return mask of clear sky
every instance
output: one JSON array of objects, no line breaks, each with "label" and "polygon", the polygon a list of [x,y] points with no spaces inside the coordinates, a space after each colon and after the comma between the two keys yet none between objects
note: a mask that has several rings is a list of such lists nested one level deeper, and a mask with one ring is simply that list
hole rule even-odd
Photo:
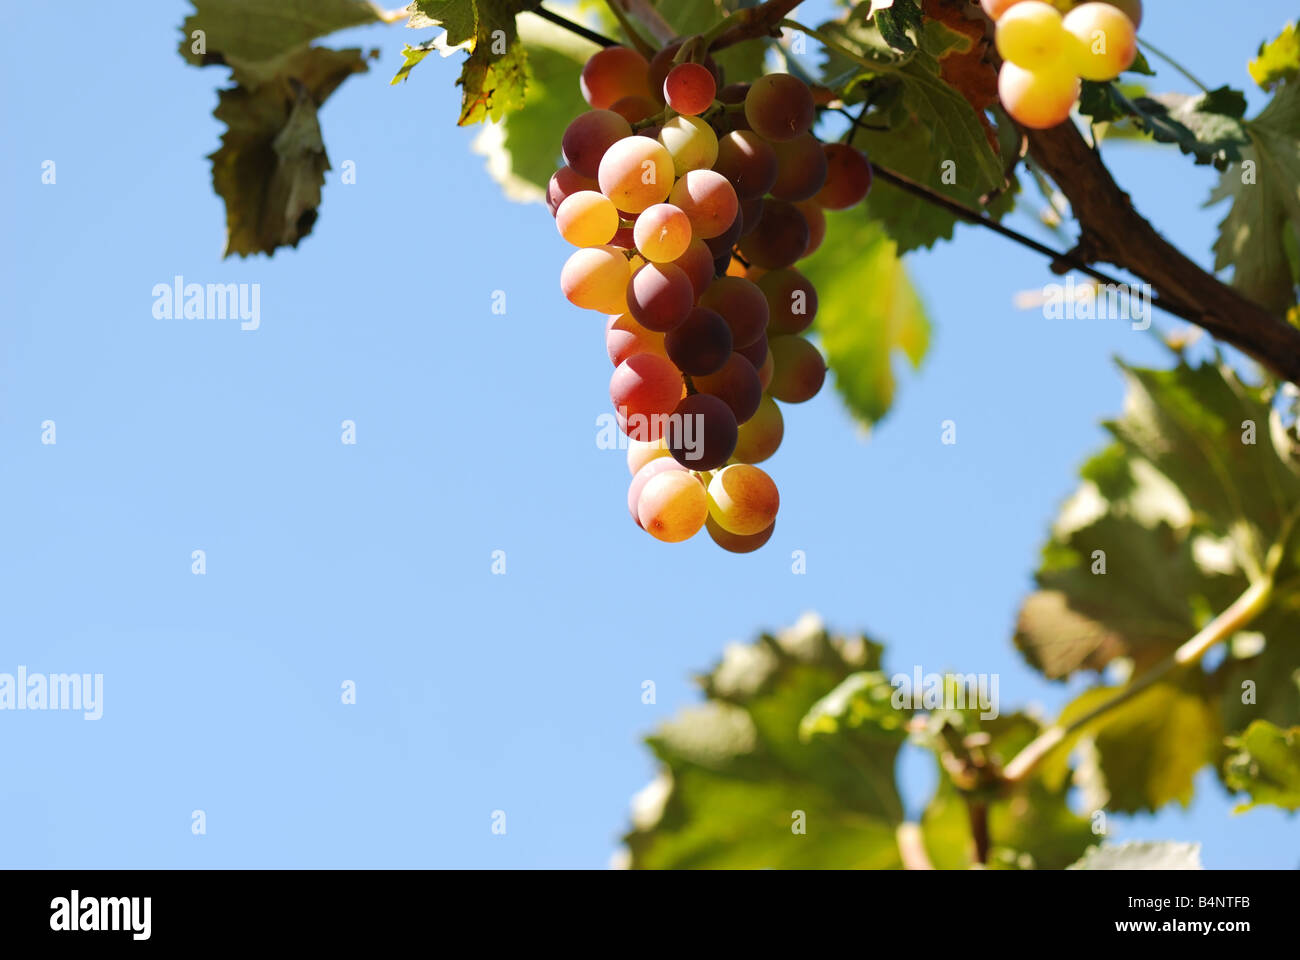
[{"label": "clear sky", "polygon": [[[225,69],[186,67],[175,50],[187,3],[129,4],[95,21],[87,50],[69,54],[66,9],[48,2],[11,5],[0,66],[0,277],[0,669],[104,674],[104,715],[0,712],[0,865],[37,867],[272,866],[603,867],[617,847],[631,796],[654,772],[638,737],[698,696],[689,677],[716,661],[724,645],[817,611],[837,630],[864,630],[888,643],[888,668],[1000,673],[1004,708],[1034,702],[1054,711],[1070,694],[1026,669],[1009,638],[1048,526],[1123,397],[1112,359],[1165,362],[1156,339],[1115,322],[1051,320],[1012,308],[1012,295],[1050,280],[1039,257],[967,227],[954,243],[908,259],[937,328],[932,353],[919,377],[905,376],[894,413],[865,439],[830,390],[786,414],[786,442],[768,465],[782,490],[781,520],[768,548],[737,558],[701,537],[682,546],[657,543],[627,517],[624,456],[596,448],[596,418],[609,407],[602,318],[569,307],[557,288],[566,249],[544,208],[506,202],[456,123],[458,60],[427,59],[404,86],[389,87],[407,31],[376,25],[327,42],[381,47],[371,72],[348,80],[321,112],[332,172],[315,232],[295,252],[221,262],[224,208],[212,192],[208,160],[221,132],[211,113]],[[1296,12],[1283,0],[1155,2],[1142,32],[1210,82],[1253,90],[1244,61]],[[1113,838],[1200,840],[1207,866],[1297,866],[1298,823],[1266,808],[1238,818],[1208,770],[1192,809],[1111,822]],[[1201,209],[1215,176],[1166,148],[1110,145],[1105,153],[1141,209],[1203,262],[1223,211]],[[154,320],[152,288],[179,275],[194,283],[259,282],[261,329],[243,332],[235,320]],[[914,815],[933,781],[927,761],[904,760],[905,790]],[[940,422],[957,421],[958,444],[940,444]],[[1188,90],[1185,80],[1162,68],[1160,88]],[[793,549],[807,552],[807,575],[790,573]],[[207,835],[191,834],[191,811],[206,811]],[[41,444],[42,421],[56,421],[57,445]],[[356,682],[357,705],[340,704],[342,682]],[[355,421],[357,444],[341,444],[341,421]],[[206,575],[191,574],[193,550],[206,550]],[[657,704],[641,703],[643,680],[657,682]],[[507,575],[491,574],[494,550],[506,551]],[[492,291],[506,291],[507,314],[492,314]],[[489,830],[496,809],[508,815],[505,837]],[[356,162],[357,183],[338,182],[345,160]],[[58,182],[41,184],[42,162],[53,159]]]}]

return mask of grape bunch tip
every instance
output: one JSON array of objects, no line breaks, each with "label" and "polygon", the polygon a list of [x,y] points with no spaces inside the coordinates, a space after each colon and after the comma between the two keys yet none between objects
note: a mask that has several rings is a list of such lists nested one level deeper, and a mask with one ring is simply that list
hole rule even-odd
[{"label": "grape bunch tip", "polygon": [[871,189],[872,168],[863,152],[845,143],[822,143],[812,132],[818,114],[812,90],[799,78],[780,72],[725,86],[719,66],[695,43],[681,59],[682,42],[674,42],[647,59],[628,47],[607,47],[592,55],[581,72],[580,90],[590,109],[571,121],[560,140],[564,164],[550,179],[546,200],[561,236],[576,248],[561,270],[561,289],[571,304],[607,315],[606,348],[613,366],[609,394],[628,444],[628,510],[638,526],[662,542],[684,542],[704,529],[715,543],[734,554],[755,551],[772,537],[780,499],[776,484],[759,465],[776,453],[785,432],[780,403],[804,403],[820,391],[828,368],[818,348],[804,336],[817,312],[817,291],[794,264],[818,248],[827,229],[824,210],[842,210],[861,202]]}]

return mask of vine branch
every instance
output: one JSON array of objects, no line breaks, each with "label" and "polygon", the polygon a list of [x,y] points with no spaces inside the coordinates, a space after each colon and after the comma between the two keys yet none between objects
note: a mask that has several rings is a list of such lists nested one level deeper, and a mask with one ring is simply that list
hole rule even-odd
[{"label": "vine branch", "polygon": [[618,42],[584,26],[576,23],[539,5],[529,11],[537,16],[592,42],[602,47],[620,46]]}]

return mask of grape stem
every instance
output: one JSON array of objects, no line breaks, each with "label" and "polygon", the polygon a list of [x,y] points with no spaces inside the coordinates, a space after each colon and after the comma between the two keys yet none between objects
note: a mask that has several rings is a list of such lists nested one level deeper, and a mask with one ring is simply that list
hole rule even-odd
[{"label": "grape stem", "polygon": [[1209,88],[1187,69],[1169,55],[1163,52],[1152,44],[1143,39],[1139,38],[1138,43],[1174,69],[1204,93],[1209,93]]},{"label": "grape stem", "polygon": [[782,22],[799,4],[802,0],[766,0],[761,4],[738,11],[727,18],[728,26],[710,39],[709,50],[719,50],[747,40],[778,35]]},{"label": "grape stem", "polygon": [[528,11],[535,15],[567,30],[602,47],[621,46],[617,41],[606,37],[599,33],[539,6]]},{"label": "grape stem", "polygon": [[654,56],[655,48],[643,38],[633,25],[622,3],[617,0],[607,0],[607,5],[633,48],[648,60]]}]

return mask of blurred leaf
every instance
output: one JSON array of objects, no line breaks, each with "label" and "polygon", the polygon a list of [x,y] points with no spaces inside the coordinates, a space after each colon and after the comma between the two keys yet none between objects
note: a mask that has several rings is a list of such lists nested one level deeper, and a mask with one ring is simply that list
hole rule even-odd
[{"label": "blurred leaf", "polygon": [[[235,69],[237,81],[254,86],[282,72],[275,63],[281,57],[305,47],[311,40],[342,29],[380,21],[380,12],[376,6],[362,0],[278,0],[273,5],[261,0],[192,0],[195,10],[184,22],[180,53],[189,63],[200,66],[212,63],[224,63]],[[202,31],[206,53],[195,52],[194,31]]]},{"label": "blurred leaf", "polygon": [[1253,721],[1264,720],[1283,727],[1300,726],[1300,637],[1296,630],[1296,613],[1294,608],[1269,610],[1251,625],[1249,634],[1228,645],[1229,654],[1214,672],[1215,687],[1221,691],[1220,701],[1225,732],[1234,733],[1242,731]]},{"label": "blurred leaf", "polygon": [[[1131,657],[1140,670],[1172,652],[1249,587],[1246,571],[1263,569],[1270,546],[1300,507],[1300,481],[1282,459],[1269,433],[1270,404],[1262,391],[1241,383],[1230,369],[1208,363],[1196,368],[1183,364],[1171,370],[1124,369],[1129,388],[1123,417],[1107,425],[1117,442],[1084,466],[1082,486],[1063,508],[1035,577],[1040,590],[1026,600],[1019,618],[1016,641],[1028,661],[1050,678],[1063,678],[1080,669],[1100,670],[1117,656]],[[1281,629],[1300,628],[1293,617]],[[1206,558],[1216,550],[1220,556],[1213,564]]]},{"label": "blurred leaf", "polygon": [[923,28],[921,11],[914,0],[893,0],[889,4],[871,3],[870,15],[885,42],[894,49],[904,54],[911,53],[917,49],[917,40]]},{"label": "blurred leaf", "polygon": [[1192,95],[1173,93],[1129,98],[1117,84],[1084,81],[1079,106],[1080,113],[1099,123],[1113,123],[1127,119],[1158,142],[1176,144],[1184,154],[1192,155],[1198,164],[1212,164],[1223,170],[1228,163],[1242,159],[1241,149],[1251,143],[1242,124],[1247,102],[1243,94],[1226,86],[1202,94]]},{"label": "blurred leaf", "polygon": [[[708,701],[665,724],[647,741],[663,766],[663,776],[634,804],[633,829],[625,838],[634,868],[898,868],[901,864],[894,834],[903,812],[893,775],[900,737],[813,736],[807,743],[799,737],[801,719],[850,673],[878,668],[879,648],[859,639],[831,638],[817,621],[806,619],[787,632],[728,648],[720,665],[702,680]],[[804,834],[792,832],[800,814],[807,828]]]},{"label": "blurred leaf", "polygon": [[[1121,813],[1154,812],[1173,800],[1187,807],[1194,793],[1194,777],[1204,765],[1215,762],[1221,753],[1222,730],[1217,712],[1206,694],[1204,675],[1195,670],[1175,679],[1157,683],[1082,727],[1042,766],[1042,777],[1050,785],[1060,785],[1065,779],[1064,759],[1071,746],[1085,736],[1093,737],[1110,799],[1107,809]],[[1065,708],[1057,722],[1064,727],[1119,694],[1118,688],[1098,687],[1085,691]]]},{"label": "blurred leaf", "polygon": [[1136,841],[1117,845],[1109,844],[1091,849],[1077,862],[1066,869],[1093,870],[1201,870],[1200,845],[1192,843]]},{"label": "blurred leaf", "polygon": [[1264,721],[1254,721],[1240,737],[1229,738],[1228,746],[1233,752],[1226,762],[1226,782],[1230,789],[1247,792],[1252,802],[1237,807],[1237,813],[1261,804],[1269,804],[1293,811],[1300,809],[1300,726],[1284,730]]},{"label": "blurred leaf", "polygon": [[913,369],[919,368],[929,346],[931,324],[893,244],[880,225],[864,217],[859,210],[828,214],[827,235],[820,249],[801,267],[817,287],[819,302],[815,328],[839,393],[854,416],[868,426],[883,418],[891,406],[895,391],[894,361],[896,350],[906,357]]},{"label": "blurred leaf", "polygon": [[1252,77],[1261,88],[1268,90],[1281,80],[1294,79],[1300,72],[1300,34],[1295,21],[1285,27],[1280,35],[1273,40],[1261,45],[1257,57],[1247,65]]},{"label": "blurred leaf", "polygon": [[253,88],[242,86],[220,91],[215,117],[226,125],[221,148],[211,156],[214,189],[226,204],[227,239],[224,255],[272,254],[279,246],[295,246],[310,232],[316,220],[325,171],[330,169],[317,118],[318,108],[347,76],[367,69],[360,50],[334,50],[316,47],[300,50],[284,60],[284,75]]},{"label": "blurred leaf", "polygon": [[1219,236],[1214,246],[1216,271],[1233,267],[1233,287],[1265,307],[1283,314],[1296,302],[1296,281],[1287,251],[1288,231],[1300,229],[1300,79],[1280,82],[1269,105],[1255,119],[1244,123],[1252,145],[1242,150],[1242,163],[1226,170],[1210,198],[1209,205],[1231,198],[1232,207],[1219,228]]}]

